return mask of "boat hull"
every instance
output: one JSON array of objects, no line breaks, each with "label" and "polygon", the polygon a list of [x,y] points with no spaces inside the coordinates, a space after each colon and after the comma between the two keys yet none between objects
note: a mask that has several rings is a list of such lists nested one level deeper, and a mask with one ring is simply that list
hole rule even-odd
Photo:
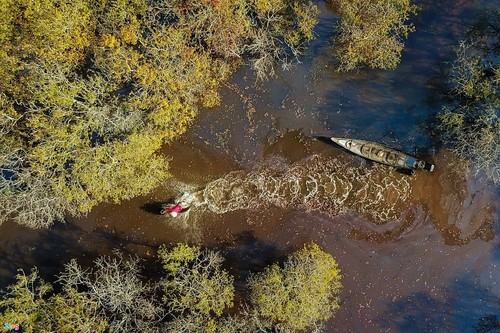
[{"label": "boat hull", "polygon": [[424,169],[422,170],[433,171],[434,167],[435,166],[415,157],[400,151],[382,145],[377,143],[364,140],[331,137],[330,140],[353,153],[376,162],[392,166],[398,168],[413,170]]}]

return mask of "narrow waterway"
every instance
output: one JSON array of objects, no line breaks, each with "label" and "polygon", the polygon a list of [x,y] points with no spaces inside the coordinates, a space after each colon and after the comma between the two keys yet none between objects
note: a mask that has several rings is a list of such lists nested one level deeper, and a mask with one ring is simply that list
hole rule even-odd
[{"label": "narrow waterway", "polygon": [[[463,38],[479,9],[495,5],[494,1],[426,1],[419,1],[420,11],[414,21],[417,31],[410,35],[400,66],[394,71],[363,70],[357,73],[341,74],[334,72],[329,42],[337,20],[328,5],[320,3],[321,19],[316,30],[318,37],[293,69],[265,83],[255,85],[251,70],[244,68],[223,88],[221,107],[204,111],[191,129],[177,142],[164,146],[163,153],[171,157],[172,178],[147,195],[116,205],[102,204],[84,218],[72,219],[49,230],[35,232],[7,222],[0,227],[0,289],[12,281],[17,268],[27,269],[36,264],[44,278],[50,279],[71,257],[83,264],[90,263],[97,255],[110,253],[114,249],[152,259],[159,244],[184,241],[203,244],[223,251],[233,274],[242,281],[250,270],[257,270],[307,242],[315,241],[336,258],[342,271],[344,288],[341,295],[341,308],[326,325],[326,332],[477,332],[478,325],[493,316],[500,320],[500,206],[500,190],[481,177],[471,178],[455,168],[454,156],[436,144],[431,127],[432,118],[440,109],[443,97],[444,71],[453,57],[453,47]],[[417,172],[410,176],[367,161],[318,140],[316,136],[348,136],[378,141],[424,158],[436,165],[435,173]],[[161,203],[186,191],[202,195],[202,204],[195,206],[183,218],[173,219],[158,214]]]}]

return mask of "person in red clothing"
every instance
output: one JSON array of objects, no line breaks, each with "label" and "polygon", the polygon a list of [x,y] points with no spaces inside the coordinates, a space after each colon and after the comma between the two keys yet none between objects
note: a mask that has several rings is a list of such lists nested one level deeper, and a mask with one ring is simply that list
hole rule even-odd
[{"label": "person in red clothing", "polygon": [[[183,213],[189,210],[190,207],[185,203],[181,202],[178,202],[180,203],[163,205],[160,214],[163,215],[167,213],[171,216],[173,217],[177,217],[179,213]],[[186,207],[183,206],[185,205]]]},{"label": "person in red clothing", "polygon": [[180,203],[177,203],[177,204],[171,207],[166,207],[165,209],[165,213],[168,212],[172,217],[176,217],[183,209],[183,208]]},{"label": "person in red clothing", "polygon": [[173,217],[177,217],[179,213],[183,213],[188,211],[190,208],[194,200],[194,198],[190,193],[186,192],[185,191],[182,195],[174,200],[174,203],[167,204],[163,204],[160,213],[161,214],[163,215],[167,213],[171,216]]}]

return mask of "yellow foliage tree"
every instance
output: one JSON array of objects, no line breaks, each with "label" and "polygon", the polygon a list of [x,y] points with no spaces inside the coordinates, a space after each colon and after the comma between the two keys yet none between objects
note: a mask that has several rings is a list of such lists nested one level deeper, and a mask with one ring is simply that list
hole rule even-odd
[{"label": "yellow foliage tree", "polygon": [[338,12],[341,20],[335,40],[335,48],[334,52],[339,62],[339,71],[349,71],[363,66],[367,66],[372,68],[393,69],[399,64],[404,45],[402,40],[407,38],[409,33],[414,31],[414,25],[406,23],[410,15],[416,13],[416,6],[411,4],[410,0],[376,0],[372,1],[358,0],[330,0]]},{"label": "yellow foliage tree", "polygon": [[56,332],[61,333],[88,332],[100,333],[105,332],[109,325],[106,319],[100,313],[101,311],[99,302],[88,295],[73,288],[66,288],[63,292],[56,294],[50,298],[49,302],[52,316]]},{"label": "yellow foliage tree", "polygon": [[[157,253],[167,274],[161,279],[150,279],[146,281],[141,274],[140,260],[134,256],[126,258],[118,252],[115,257],[102,256],[96,259],[92,267],[83,268],[73,259],[65,265],[65,269],[58,276],[55,290],[40,278],[35,268],[28,276],[21,271],[16,281],[0,294],[0,322],[9,324],[0,326],[0,332],[12,332],[10,325],[20,324],[22,331],[31,333],[68,332],[134,332],[141,330],[156,332],[196,333],[295,332],[311,328],[319,328],[322,321],[327,320],[338,307],[338,293],[341,287],[339,270],[334,259],[313,243],[289,256],[282,268],[275,264],[259,274],[251,275],[247,290],[251,292],[252,303],[243,309],[231,308],[231,316],[224,312],[233,306],[234,288],[234,279],[222,266],[222,257],[219,253],[184,244],[178,244],[173,248],[161,247]],[[158,298],[160,289],[164,291],[163,306]]]},{"label": "yellow foliage tree", "polygon": [[[46,297],[52,290],[52,286],[39,278],[37,269],[33,269],[31,273],[27,275],[22,271],[16,276],[17,281],[8,287],[8,292],[0,300],[0,308],[2,311],[0,314],[0,321],[2,324],[0,331],[5,332],[12,332],[14,324],[19,324],[24,332],[29,333],[47,333],[52,332],[52,324]],[[9,324],[9,327],[4,326],[3,323]]]},{"label": "yellow foliage tree", "polygon": [[258,315],[270,321],[278,327],[293,331],[301,331],[313,327],[319,323],[330,318],[339,306],[338,295],[342,286],[340,282],[341,275],[336,262],[331,255],[325,252],[313,243],[290,255],[285,262],[283,268],[275,264],[269,267],[264,272],[250,276],[249,285],[251,292],[251,301]]},{"label": "yellow foliage tree", "polygon": [[219,253],[207,250],[203,251],[198,247],[180,244],[170,250],[162,246],[158,252],[168,276],[163,280],[162,285],[165,292],[164,300],[168,307],[177,313],[185,315],[193,312],[195,318],[199,318],[208,323],[214,321],[209,319],[214,314],[216,318],[222,315],[223,311],[233,305],[234,291],[233,278],[222,266],[223,259]]},{"label": "yellow foliage tree", "polygon": [[0,10],[0,108],[0,131],[4,137],[0,140],[1,164],[0,187],[0,223],[11,218],[31,227],[45,227],[68,214],[83,214],[101,202],[110,201],[117,202],[149,191],[168,175],[166,159],[156,154],[160,146],[185,132],[197,114],[199,106],[211,107],[219,103],[218,87],[240,63],[243,55],[251,55],[258,78],[272,74],[275,63],[287,63],[287,54],[297,57],[303,41],[311,38],[317,12],[316,6],[307,0],[276,0],[272,8],[260,1],[248,0],[229,1],[183,0],[77,0],[70,2],[58,1],[6,0]]},{"label": "yellow foliage tree", "polygon": [[95,21],[89,8],[87,1],[81,0],[70,2],[52,1],[40,1],[20,0],[15,2],[8,0],[2,7],[0,11],[0,37],[2,44],[0,55],[1,64],[0,69],[7,79],[0,82],[0,90],[11,94],[17,99],[32,99],[33,92],[37,93],[38,81],[45,71],[55,67],[66,76],[83,65],[88,51],[94,37]]}]

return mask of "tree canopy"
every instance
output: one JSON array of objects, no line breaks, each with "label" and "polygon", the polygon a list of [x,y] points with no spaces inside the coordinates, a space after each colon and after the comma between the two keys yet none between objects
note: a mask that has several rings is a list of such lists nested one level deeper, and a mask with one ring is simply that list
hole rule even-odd
[{"label": "tree canopy", "polygon": [[330,0],[338,12],[340,19],[340,23],[334,39],[334,53],[339,62],[339,71],[347,71],[366,66],[371,68],[394,69],[399,63],[404,45],[403,40],[408,37],[409,33],[415,30],[413,24],[407,22],[411,14],[416,13],[416,6],[411,4],[410,0],[374,0],[370,1],[360,0]]},{"label": "tree canopy", "polygon": [[162,285],[165,293],[164,300],[171,309],[182,314],[189,311],[202,314],[207,316],[213,314],[217,316],[221,315],[225,309],[233,306],[234,290],[234,278],[229,275],[227,271],[222,268],[223,259],[220,253],[206,250],[202,252],[199,247],[192,247],[182,244],[180,244],[168,251],[164,246],[159,251],[159,256],[167,273],[167,277],[163,280]]},{"label": "tree canopy", "polygon": [[223,267],[223,256],[218,252],[184,244],[178,244],[173,247],[162,246],[157,253],[164,270],[160,278],[145,278],[142,274],[141,260],[135,257],[125,257],[118,253],[111,257],[103,256],[96,259],[92,267],[84,268],[73,259],[65,265],[54,286],[40,278],[36,268],[29,274],[20,271],[15,282],[0,294],[0,322],[8,324],[0,327],[0,332],[11,332],[11,325],[19,325],[24,332],[134,332],[139,330],[151,332],[221,333],[256,332],[300,332],[306,329],[320,330],[320,324],[330,318],[338,306],[338,293],[341,287],[339,270],[333,257],[313,243],[291,254],[280,269],[277,263],[251,277],[246,287],[240,298],[251,300],[243,306],[235,307],[232,302],[236,295],[233,276]]},{"label": "tree canopy", "polygon": [[315,327],[330,318],[339,306],[338,295],[342,286],[340,282],[341,275],[336,262],[330,255],[322,250],[315,244],[310,244],[290,255],[282,267],[276,264],[269,267],[263,272],[252,276],[249,283],[251,291],[251,302],[259,315],[269,320],[275,325],[282,328],[286,331],[301,331]]},{"label": "tree canopy", "polygon": [[184,132],[196,115],[200,105],[211,107],[219,102],[218,87],[245,57],[250,59],[259,79],[272,75],[275,64],[286,64],[300,52],[303,42],[313,37],[312,30],[316,22],[317,8],[310,0],[275,0],[271,3],[257,0],[220,1],[92,0],[59,1],[5,0],[0,11],[0,124],[0,223],[10,218],[34,228],[46,226],[68,214],[86,213],[98,203],[106,201],[117,202],[149,191],[168,175],[168,161],[157,154],[159,147]]},{"label": "tree canopy", "polygon": [[500,10],[493,9],[482,13],[470,30],[469,40],[461,42],[456,48],[456,57],[449,71],[448,79],[450,103],[444,106],[442,110],[438,115],[439,125],[442,140],[460,157],[466,167],[470,167],[474,174],[483,173],[494,183],[500,184],[500,96],[498,92],[500,84],[500,66],[498,60],[500,49],[500,43],[498,33],[500,29]]}]

